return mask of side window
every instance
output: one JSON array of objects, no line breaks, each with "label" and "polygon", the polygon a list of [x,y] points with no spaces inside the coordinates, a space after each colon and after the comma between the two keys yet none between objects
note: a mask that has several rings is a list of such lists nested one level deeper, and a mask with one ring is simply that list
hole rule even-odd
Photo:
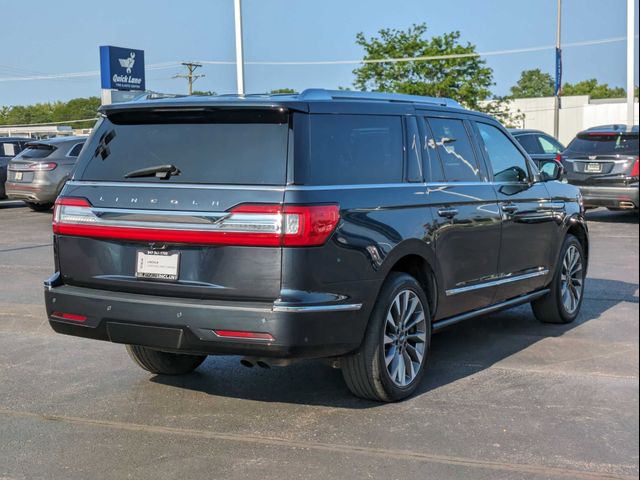
[{"label": "side window", "polygon": [[85,143],[81,143],[74,145],[67,155],[71,157],[77,157],[79,154],[84,144]]},{"label": "side window", "polygon": [[422,182],[424,179],[422,164],[420,134],[418,128],[416,117],[406,117],[406,121],[407,133],[406,137],[407,167],[407,180],[410,182]]},{"label": "side window", "polygon": [[428,122],[434,135],[433,144],[438,153],[444,168],[444,175],[447,181],[458,182],[476,182],[481,180],[480,172],[471,141],[463,121],[458,119],[438,118],[429,118]]},{"label": "side window", "polygon": [[526,134],[524,135],[519,135],[515,138],[530,155],[537,154],[543,154],[544,152],[536,136],[532,134]]},{"label": "side window", "polygon": [[521,182],[529,179],[527,160],[506,135],[501,130],[494,126],[479,122],[478,121],[477,126],[483,141],[485,150],[492,166],[495,182]]},{"label": "side window", "polygon": [[560,144],[553,139],[549,137],[545,136],[538,136],[538,140],[542,150],[546,154],[555,154],[560,152],[564,150]]},{"label": "side window", "polygon": [[294,173],[296,183],[311,185],[365,184],[399,183],[403,181],[403,144],[402,119],[398,116],[353,115],[331,114],[314,114],[309,116],[309,144],[308,155],[297,156]]}]

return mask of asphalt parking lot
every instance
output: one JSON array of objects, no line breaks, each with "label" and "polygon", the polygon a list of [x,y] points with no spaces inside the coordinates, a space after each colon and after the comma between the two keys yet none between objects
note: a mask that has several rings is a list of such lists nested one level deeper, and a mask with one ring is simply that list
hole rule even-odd
[{"label": "asphalt parking lot", "polygon": [[467,322],[434,336],[428,374],[415,396],[399,404],[376,404],[351,397],[338,371],[314,361],[268,370],[243,368],[236,357],[209,358],[196,373],[180,379],[149,375],[131,362],[122,346],[53,334],[44,315],[41,281],[52,273],[51,214],[33,212],[18,202],[0,202],[0,479],[176,478],[427,479],[630,479],[639,477],[638,352],[638,214],[597,211],[588,214],[592,246],[590,271],[583,311],[575,324],[567,326],[540,325],[527,306]]}]

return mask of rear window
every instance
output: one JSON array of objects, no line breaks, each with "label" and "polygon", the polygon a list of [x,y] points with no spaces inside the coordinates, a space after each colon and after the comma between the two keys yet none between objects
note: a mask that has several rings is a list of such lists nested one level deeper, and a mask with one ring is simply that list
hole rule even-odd
[{"label": "rear window", "polygon": [[[288,138],[288,112],[281,110],[206,110],[197,108],[180,110],[156,110],[113,113],[102,120],[80,155],[77,179],[92,181],[121,181],[167,183],[234,184],[257,185],[284,185],[286,177],[287,146]],[[127,173],[163,165],[174,165],[181,173],[164,180],[151,176],[124,178]]]},{"label": "rear window", "polygon": [[16,156],[16,159],[39,159],[44,158],[50,155],[56,150],[56,147],[50,145],[42,144],[30,144]]},{"label": "rear window", "polygon": [[403,146],[401,118],[397,116],[315,114],[309,116],[309,127],[308,154],[296,156],[295,183],[314,185],[359,184],[381,184],[403,182]]},{"label": "rear window", "polygon": [[608,135],[587,134],[576,137],[568,146],[566,153],[577,153],[593,155],[638,155],[639,149],[639,139],[638,135],[626,135],[622,134]]}]

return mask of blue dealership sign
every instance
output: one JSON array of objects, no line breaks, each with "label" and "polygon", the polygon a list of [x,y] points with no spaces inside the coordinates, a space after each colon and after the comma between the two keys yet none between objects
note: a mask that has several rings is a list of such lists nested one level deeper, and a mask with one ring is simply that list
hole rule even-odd
[{"label": "blue dealership sign", "polygon": [[103,89],[126,90],[145,90],[144,50],[140,50],[109,46],[100,46],[101,86]]}]

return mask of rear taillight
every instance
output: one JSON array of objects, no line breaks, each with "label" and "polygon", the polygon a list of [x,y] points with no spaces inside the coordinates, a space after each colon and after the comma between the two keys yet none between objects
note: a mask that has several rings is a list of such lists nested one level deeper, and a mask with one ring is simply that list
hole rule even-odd
[{"label": "rear taillight", "polygon": [[636,157],[636,158],[632,167],[630,175],[632,177],[640,177],[640,157]]},{"label": "rear taillight", "polygon": [[109,209],[94,209],[85,198],[62,198],[57,199],[54,211],[53,226],[54,233],[64,235],[120,239],[135,241],[159,241],[163,242],[251,246],[316,246],[324,244],[335,229],[339,221],[339,205],[305,205],[251,204],[241,205],[232,209],[216,221],[208,225],[176,222],[168,224],[157,221],[143,222],[126,220],[126,215],[121,215],[115,220],[108,218]]},{"label": "rear taillight", "polygon": [[57,167],[57,163],[53,162],[49,162],[47,163],[35,163],[31,164],[27,167],[29,170],[36,171],[48,171],[53,170]]},{"label": "rear taillight", "polygon": [[562,163],[562,155],[559,153],[557,153],[555,158],[556,162],[561,163]]}]

